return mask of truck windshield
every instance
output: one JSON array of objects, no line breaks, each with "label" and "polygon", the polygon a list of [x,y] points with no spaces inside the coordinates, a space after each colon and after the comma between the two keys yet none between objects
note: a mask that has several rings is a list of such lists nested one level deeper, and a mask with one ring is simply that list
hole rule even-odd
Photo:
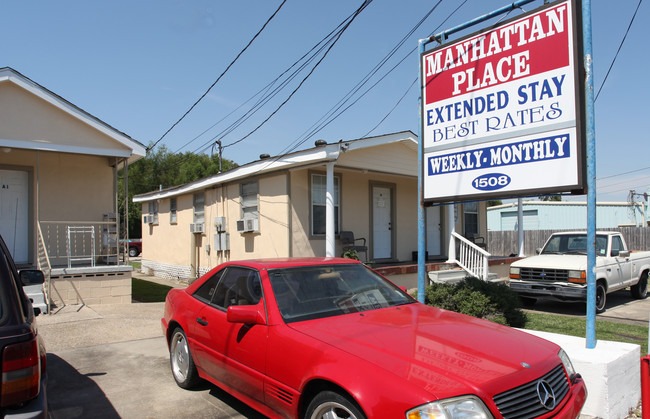
[{"label": "truck windshield", "polygon": [[[549,240],[540,254],[587,254],[587,238],[586,234],[561,234],[557,235],[553,235]],[[606,254],[607,244],[607,236],[603,235],[596,235],[596,255],[603,256]]]}]

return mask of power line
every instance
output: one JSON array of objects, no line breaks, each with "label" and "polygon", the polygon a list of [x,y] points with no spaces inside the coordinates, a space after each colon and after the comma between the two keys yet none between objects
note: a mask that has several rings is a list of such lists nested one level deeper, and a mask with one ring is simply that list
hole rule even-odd
[{"label": "power line", "polygon": [[[236,109],[218,121],[188,142],[181,146],[176,152],[187,146],[205,134],[229,116],[257,97],[261,95],[254,105],[234,122],[197,148],[193,153],[198,154],[205,151],[215,143],[215,138],[218,143],[227,135],[233,131],[256,113],[291,82],[304,69],[322,53],[327,47],[333,43],[342,32],[341,28],[350,23],[353,18],[358,14],[358,9],[342,21],[322,39],[284,71],[272,81],[252,96]],[[279,81],[297,65],[297,68],[276,86]],[[180,165],[184,162],[180,161],[171,167],[172,168]]]},{"label": "power line", "polygon": [[650,166],[630,171],[612,175],[604,177],[598,178],[595,180],[600,181],[606,179],[620,176],[633,173],[642,171],[650,169]]},{"label": "power line", "polygon": [[[234,122],[213,137],[196,150],[198,152],[208,147],[217,139],[221,140],[231,133],[258,112],[265,105],[285,88],[292,81],[297,77],[299,73],[303,70],[323,52],[327,47],[333,43],[342,32],[344,25],[349,24],[359,11],[355,11],[347,17],[307,52],[290,66],[270,83],[253,96],[257,96],[266,90],[266,93],[247,111]],[[297,65],[298,67],[274,88],[270,89]],[[215,123],[211,128],[216,125]],[[247,102],[253,99],[251,98]]]},{"label": "power line", "polygon": [[386,120],[399,105],[416,83],[418,79],[416,78],[406,90],[404,93],[397,102],[385,116],[372,128],[365,134],[364,134],[362,138],[364,138],[368,136]]},{"label": "power line", "polygon": [[[439,5],[443,0],[439,0],[434,6],[398,43],[353,89],[345,95],[343,99],[329,111],[312,128],[312,132],[304,133],[308,136],[298,143],[285,149],[278,157],[289,153],[294,150],[346,111],[355,104],[371,90],[375,87],[410,56],[416,49],[415,47],[374,84],[357,98],[353,103],[341,110],[341,107],[357,93],[382,66],[386,64],[389,60],[417,29],[432,13]],[[285,81],[269,95],[259,100],[253,108],[235,122],[205,143],[196,151],[210,147],[216,138],[222,139],[228,134],[259,110],[259,107],[267,103],[271,98],[277,94],[280,88],[285,86],[288,82],[296,76],[298,72],[294,72],[289,79]],[[360,12],[372,2],[372,0],[363,2],[362,6],[336,28],[339,29],[345,22],[345,27],[336,34],[335,43]],[[246,136],[224,147],[234,145],[244,140],[263,125],[267,121],[287,102],[299,87],[261,124]],[[308,52],[272,82],[251,98],[246,103],[278,81],[286,73],[309,54]],[[468,1],[464,0],[453,12],[448,15],[438,27],[442,26],[448,20]],[[412,87],[413,82],[404,94],[393,108],[380,122],[377,126],[386,119],[403,99]],[[222,119],[193,139],[190,143],[194,141],[226,118]],[[325,58],[323,56],[301,83],[305,81],[318,65]],[[329,121],[322,123],[320,127],[316,125],[329,115],[330,115]],[[302,65],[300,69],[304,68],[309,61],[314,59],[315,55]],[[320,45],[325,40],[321,40],[310,52]],[[320,53],[331,40],[319,49]],[[333,43],[329,47],[326,53],[333,47]],[[340,110],[336,115],[332,113],[338,110]],[[327,36],[331,36],[336,30],[336,29]],[[431,33],[435,33],[436,29]]]},{"label": "power line", "polygon": [[[335,105],[328,111],[315,123],[306,131],[280,153],[279,157],[294,150],[311,138],[343,114],[373,89],[391,73],[408,58],[412,56],[417,47],[411,50],[395,65],[389,70],[376,82],[360,95],[349,105],[343,108],[352,98],[388,61],[406,41],[424,22],[440,4],[443,0],[440,0],[398,43],[372,70]],[[465,4],[468,0],[464,0],[432,33],[433,34]]]},{"label": "power line", "polygon": [[[336,119],[355,104],[375,87],[417,50],[417,46],[408,52],[400,61],[389,70],[383,76],[343,110],[340,110],[344,104],[351,99],[352,93],[356,93],[359,89],[354,88],[340,101],[315,123],[310,128],[311,132],[308,130],[300,136],[294,142],[275,157],[269,161],[267,165],[260,169],[261,170],[286,155],[292,152],[309,139]],[[376,67],[357,84],[357,86],[365,84],[371,76],[377,73],[378,67],[382,66],[388,61],[385,56]],[[468,0],[464,0],[461,4],[442,21],[435,30],[431,32],[430,36],[436,33]],[[437,7],[443,1],[440,0],[414,28],[408,34],[412,34]],[[400,46],[402,46],[409,35],[406,35],[388,55],[392,56]],[[329,118],[326,122],[321,122],[328,116],[337,110],[341,111]],[[417,77],[405,94],[398,102],[399,103],[417,80]],[[321,123],[320,127],[317,125]],[[305,137],[301,140],[304,135]]]},{"label": "power line", "polygon": [[636,16],[640,6],[643,0],[639,0],[638,4],[625,33],[624,37],[623,37],[615,55],[601,84],[597,93],[595,97],[594,102],[598,99],[600,93],[606,81],[622,47],[625,41],[627,36]]},{"label": "power line", "polygon": [[248,48],[261,33],[280,10],[287,1],[283,0],[279,7],[276,10],[267,20],[261,28],[231,62],[226,68],[212,84],[186,112],[151,146],[146,149],[148,151],[155,147],[164,137],[188,115],[209,92]]},{"label": "power line", "polygon": [[365,0],[363,3],[355,13],[353,17],[341,30],[336,37],[334,41],[325,52],[324,54],[312,68],[299,84],[290,94],[269,116],[250,132],[243,137],[223,147],[229,147],[239,143],[249,137],[259,129],[275,115],[295,94],[312,74],[315,70],[322,62],[334,46],[338,41],[342,35],[356,18],[373,0]]}]

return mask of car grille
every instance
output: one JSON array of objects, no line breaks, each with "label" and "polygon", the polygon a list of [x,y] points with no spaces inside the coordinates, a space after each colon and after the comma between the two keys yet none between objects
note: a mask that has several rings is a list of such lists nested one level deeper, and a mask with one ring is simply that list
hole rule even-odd
[{"label": "car grille", "polygon": [[520,279],[525,280],[533,280],[556,281],[568,281],[568,271],[566,270],[547,269],[541,268],[520,268]]},{"label": "car grille", "polygon": [[555,397],[554,408],[559,405],[569,391],[569,384],[562,365],[561,364],[541,378],[531,382],[497,395],[493,399],[504,419],[515,419],[519,418],[526,419],[534,418],[549,413],[549,409],[543,405],[538,394],[538,386],[541,381],[548,383],[553,390]]}]

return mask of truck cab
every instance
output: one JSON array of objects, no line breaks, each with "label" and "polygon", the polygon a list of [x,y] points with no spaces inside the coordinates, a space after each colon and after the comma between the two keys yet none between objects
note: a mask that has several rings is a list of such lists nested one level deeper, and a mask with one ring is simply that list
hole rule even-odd
[{"label": "truck cab", "polygon": [[[586,301],[587,293],[587,232],[562,232],[551,235],[537,256],[521,259],[510,266],[510,288],[517,292],[525,305],[533,305],[537,299],[542,298],[564,301]],[[596,234],[596,309],[599,313],[605,310],[607,294],[630,286],[634,298],[645,298],[647,294],[647,279],[650,268],[650,252],[630,252],[622,235],[617,232],[603,231]]]}]

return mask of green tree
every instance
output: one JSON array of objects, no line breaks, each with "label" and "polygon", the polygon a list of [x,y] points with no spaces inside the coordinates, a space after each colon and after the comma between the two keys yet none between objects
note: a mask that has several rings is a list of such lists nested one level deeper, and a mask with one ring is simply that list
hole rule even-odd
[{"label": "green tree", "polygon": [[562,201],[562,196],[560,195],[547,195],[545,196],[540,196],[539,199],[540,201],[553,202],[558,202]]},{"label": "green tree", "polygon": [[[211,156],[204,154],[198,154],[187,152],[179,154],[171,152],[163,145],[158,147],[153,151],[148,152],[147,156],[128,166],[128,216],[129,238],[141,237],[141,228],[142,206],[132,202],[132,197],[136,195],[180,185],[211,176],[218,173],[220,164],[218,155]],[[124,172],[121,168],[118,174],[119,198],[119,208],[120,214],[124,214]],[[223,173],[238,166],[235,162],[223,158],[221,164]],[[123,228],[121,235],[124,236],[125,232]]]}]

